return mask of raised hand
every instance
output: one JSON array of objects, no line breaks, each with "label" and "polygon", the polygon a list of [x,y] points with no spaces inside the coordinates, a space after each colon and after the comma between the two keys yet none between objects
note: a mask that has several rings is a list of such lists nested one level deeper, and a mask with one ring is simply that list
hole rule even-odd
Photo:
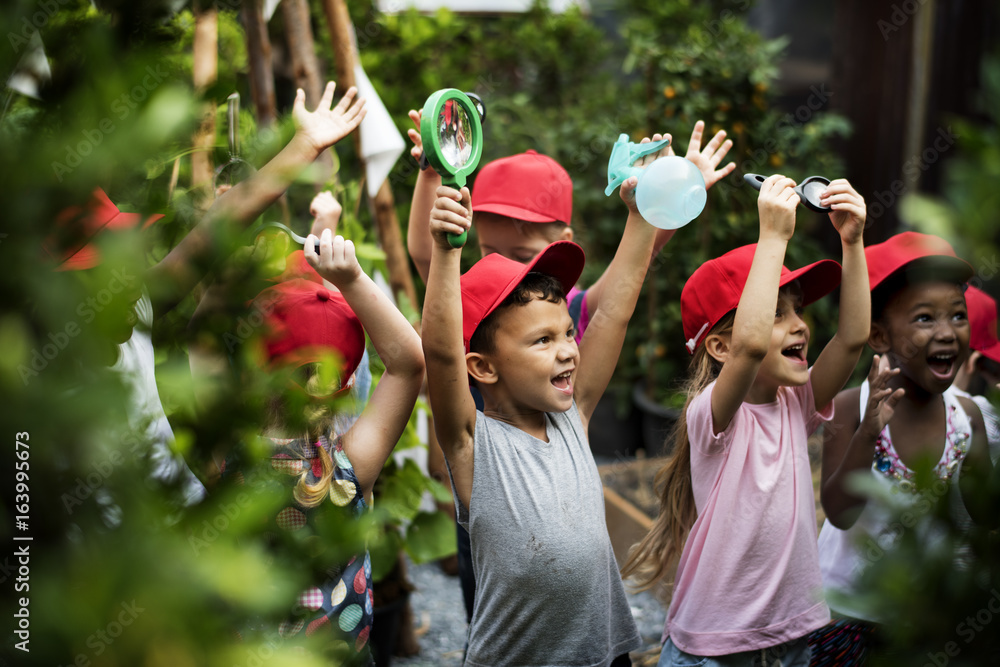
[{"label": "raised hand", "polygon": [[437,190],[437,197],[430,215],[430,231],[436,245],[447,250],[454,250],[448,239],[448,234],[461,234],[470,227],[472,215],[471,206],[471,196],[468,188],[464,187],[459,191],[447,186],[440,186]]},{"label": "raised hand", "polygon": [[862,418],[861,424],[873,437],[880,433],[890,421],[893,416],[895,406],[905,393],[904,389],[900,388],[894,390],[888,386],[892,378],[901,371],[897,368],[891,370],[887,357],[875,355],[872,364],[868,377],[869,387],[869,395],[865,413]]},{"label": "raised hand", "polygon": [[[408,116],[414,124],[416,129],[407,129],[407,135],[413,144],[410,150],[410,154],[419,165],[423,157],[422,138],[420,133],[420,129],[422,116],[422,111],[414,110],[409,110]],[[424,169],[432,175],[437,174],[431,165]]]},{"label": "raised hand", "polygon": [[304,247],[304,254],[308,262],[321,276],[335,285],[338,289],[343,290],[352,283],[364,275],[361,267],[357,259],[354,245],[352,241],[346,240],[341,236],[334,237],[330,229],[325,229],[319,238],[319,255],[315,253],[316,236],[310,233]]},{"label": "raised hand", "polygon": [[[639,143],[642,144],[658,141],[664,139],[671,140],[668,144],[655,153],[639,157],[633,162],[632,167],[644,168],[661,157],[674,155],[671,147],[672,139],[671,134],[663,134],[655,133],[652,138],[647,137],[642,139]],[[619,193],[622,200],[627,206],[631,213],[638,213],[637,206],[635,199],[635,189],[638,179],[635,175],[625,181],[620,188]]]},{"label": "raised hand", "polygon": [[846,179],[838,179],[831,182],[820,198],[821,205],[832,208],[828,216],[840,235],[843,243],[861,243],[866,217],[866,208],[864,200]]},{"label": "raised hand", "polygon": [[794,191],[795,183],[792,179],[776,174],[767,178],[762,185],[758,199],[758,207],[760,218],[760,227],[761,237],[773,233],[783,240],[790,240],[794,232],[796,209],[800,201],[798,195]]},{"label": "raised hand", "polygon": [[293,106],[292,116],[297,132],[312,143],[318,152],[325,150],[345,137],[358,127],[366,113],[365,100],[361,98],[356,99],[357,91],[356,87],[351,87],[336,106],[331,107],[336,83],[329,81],[315,111],[310,112],[305,109],[305,91],[298,89]]},{"label": "raised hand", "polygon": [[314,235],[318,237],[321,235],[324,229],[329,229],[331,233],[336,234],[337,228],[342,211],[341,205],[329,191],[323,191],[316,195],[313,199],[310,205],[310,214],[314,217],[314,221],[310,231]]},{"label": "raised hand", "polygon": [[703,150],[701,144],[705,125],[703,121],[698,120],[693,128],[685,158],[697,166],[705,181],[706,190],[710,188],[720,180],[731,173],[736,167],[735,162],[730,162],[719,170],[718,166],[733,145],[732,141],[726,138],[726,133],[723,129],[716,133]]}]

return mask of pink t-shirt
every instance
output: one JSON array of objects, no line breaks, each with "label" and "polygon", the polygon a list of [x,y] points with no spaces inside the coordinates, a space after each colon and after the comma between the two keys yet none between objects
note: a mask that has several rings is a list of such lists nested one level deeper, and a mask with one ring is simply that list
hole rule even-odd
[{"label": "pink t-shirt", "polygon": [[687,411],[693,491],[698,514],[679,560],[674,591],[664,631],[681,650],[694,655],[715,656],[760,649],[797,639],[829,622],[831,614],[822,598],[822,580],[818,561],[816,515],[806,437],[834,414],[832,402],[821,412],[815,411],[811,380],[802,387],[780,387],[775,403],[764,404],[743,403],[726,430],[714,436],[710,401],[715,381],[692,401]]}]

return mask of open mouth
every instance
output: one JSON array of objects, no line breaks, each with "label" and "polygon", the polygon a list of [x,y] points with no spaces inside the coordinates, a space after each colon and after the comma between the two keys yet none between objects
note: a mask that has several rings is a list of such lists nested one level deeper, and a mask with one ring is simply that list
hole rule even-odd
[{"label": "open mouth", "polygon": [[928,366],[934,376],[943,380],[950,380],[955,369],[956,355],[949,353],[941,353],[928,356]]},{"label": "open mouth", "polygon": [[784,348],[782,351],[782,355],[794,362],[804,364],[806,363],[806,343],[800,343]]},{"label": "open mouth", "polygon": [[556,375],[551,381],[554,387],[561,392],[568,395],[572,395],[573,390],[572,379],[572,370]]}]

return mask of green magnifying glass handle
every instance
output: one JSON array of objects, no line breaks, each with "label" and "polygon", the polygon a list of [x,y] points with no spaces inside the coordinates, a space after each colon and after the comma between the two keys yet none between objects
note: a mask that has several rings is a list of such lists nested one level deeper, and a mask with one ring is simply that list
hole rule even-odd
[{"label": "green magnifying glass handle", "polygon": [[[468,238],[468,229],[460,234],[449,233],[447,238],[451,247],[457,249],[464,247]],[[442,184],[449,187],[459,189],[465,185],[464,180],[461,186],[457,183],[458,179],[442,179]]]}]

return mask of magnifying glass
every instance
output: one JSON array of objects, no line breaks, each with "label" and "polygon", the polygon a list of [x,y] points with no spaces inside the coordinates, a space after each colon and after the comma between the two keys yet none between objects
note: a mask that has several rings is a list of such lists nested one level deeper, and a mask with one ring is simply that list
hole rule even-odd
[{"label": "magnifying glass", "polygon": [[[821,176],[811,176],[801,181],[793,190],[799,196],[801,203],[811,210],[818,212],[830,212],[832,208],[821,206],[820,197],[830,184],[830,180]],[[759,191],[767,177],[757,174],[745,174],[744,179],[747,183]]]},{"label": "magnifying glass", "polygon": [[228,185],[233,186],[253,174],[256,170],[252,165],[241,158],[239,154],[239,118],[240,94],[234,92],[227,98],[228,138],[229,160],[218,167],[214,176],[214,189],[217,190],[220,185]]},{"label": "magnifying glass", "polygon": [[[485,116],[485,107],[477,95],[475,101],[468,95],[456,89],[451,88],[437,91],[430,96],[423,107],[420,130],[424,154],[437,173],[441,175],[443,185],[459,189],[466,186],[467,178],[477,167],[482,154],[482,120]],[[463,247],[467,239],[467,231],[457,235],[450,235],[449,242],[453,248]]]}]

